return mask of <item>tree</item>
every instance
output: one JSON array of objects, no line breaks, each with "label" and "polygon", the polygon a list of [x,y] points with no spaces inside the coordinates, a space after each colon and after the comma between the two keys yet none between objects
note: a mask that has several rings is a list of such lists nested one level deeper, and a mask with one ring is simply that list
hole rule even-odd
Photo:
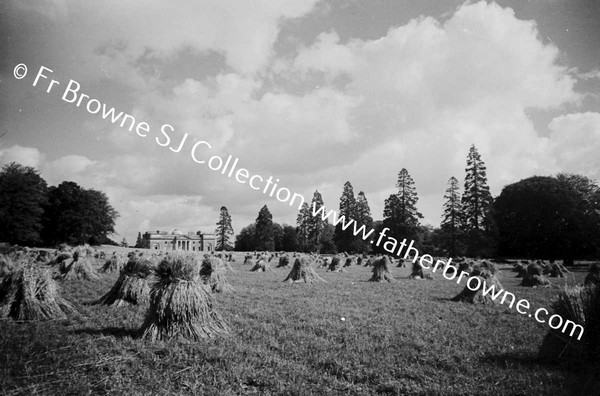
[{"label": "tree", "polygon": [[256,228],[255,223],[253,223],[245,227],[244,227],[236,237],[235,246],[235,251],[251,251],[256,250]]},{"label": "tree", "polygon": [[317,247],[317,252],[324,254],[332,254],[337,253],[336,246],[334,240],[335,227],[327,222],[326,222],[321,233]]},{"label": "tree", "polygon": [[458,181],[455,177],[451,177],[448,181],[448,186],[445,193],[444,198],[446,200],[444,204],[444,211],[442,215],[441,229],[445,240],[443,244],[446,249],[451,256],[456,256],[457,252],[457,245],[459,237],[461,224],[462,224],[461,217],[462,209]]},{"label": "tree", "polygon": [[[356,221],[357,205],[353,190],[352,184],[348,181],[344,184],[342,193],[340,200],[338,216],[344,216],[346,223],[352,219]],[[334,238],[338,251],[343,252],[353,252],[355,249],[355,242],[354,244],[355,237],[352,232],[352,228],[350,227],[343,231],[343,225],[340,221],[335,227]]]},{"label": "tree", "polygon": [[217,225],[215,232],[217,236],[217,240],[215,250],[220,251],[226,251],[233,250],[233,245],[231,242],[231,238],[233,237],[234,233],[231,222],[231,217],[228,212],[228,210],[224,205],[220,209],[219,220],[216,225]]},{"label": "tree", "polygon": [[37,244],[41,242],[42,219],[47,198],[47,184],[35,169],[12,162],[3,166],[0,172],[0,240],[16,244]]},{"label": "tree", "polygon": [[44,218],[44,237],[47,243],[54,244],[64,242],[75,245],[88,243],[94,245],[102,243],[109,240],[108,235],[114,232],[115,219],[119,216],[117,211],[110,205],[107,196],[102,192],[91,189],[87,190],[72,182],[65,181],[55,187],[50,187],[48,193],[48,201]]},{"label": "tree", "polygon": [[[363,224],[367,230],[367,231],[373,228],[373,219],[371,215],[371,211],[366,197],[363,191],[360,191],[357,197],[356,206],[356,216],[355,220],[357,223],[359,229]],[[371,244],[369,240],[363,240],[361,236],[357,236],[356,249],[359,253],[363,253],[368,252],[371,248]]]},{"label": "tree", "polygon": [[297,226],[296,230],[298,243],[298,250],[303,251],[308,251],[308,233],[311,216],[309,205],[305,202],[304,202],[298,214],[296,222],[297,222]]},{"label": "tree", "polygon": [[277,251],[282,251],[283,249],[283,227],[279,224],[275,222],[274,221],[273,226],[274,246],[274,250]]},{"label": "tree", "polygon": [[405,238],[408,240],[416,240],[418,235],[419,219],[423,217],[416,207],[418,196],[414,185],[414,181],[404,167],[398,174],[398,181],[396,185],[398,192],[385,199],[383,226],[390,228],[390,235],[401,239]]},{"label": "tree", "polygon": [[136,243],[134,247],[137,248],[145,248],[145,246],[144,241],[142,237],[141,232],[138,232],[138,237],[137,235]]},{"label": "tree", "polygon": [[583,258],[587,256],[597,256],[600,252],[600,201],[593,197],[600,197],[600,189],[589,179],[575,175],[560,175],[556,177],[531,177],[505,187],[494,204],[496,221],[498,228],[500,255],[548,259],[562,258],[567,263],[572,263],[575,258]]},{"label": "tree", "polygon": [[[308,245],[309,251],[317,251],[318,253],[322,234],[326,224],[327,224],[326,220],[323,220],[320,215],[312,216],[312,213],[309,213],[308,226]],[[323,200],[321,195],[318,190],[314,192],[311,204],[310,209],[315,212],[324,205]]]},{"label": "tree", "polygon": [[127,241],[125,237],[124,236],[120,244],[121,247],[127,247],[129,246]]},{"label": "tree", "polygon": [[263,251],[273,251],[275,246],[274,237],[272,215],[268,209],[267,205],[264,205],[259,212],[258,216],[256,220],[256,245],[255,249]]},{"label": "tree", "polygon": [[472,145],[467,158],[467,166],[465,170],[466,174],[464,188],[464,192],[461,200],[462,210],[462,218],[463,222],[462,227],[465,234],[467,245],[467,254],[474,256],[481,255],[489,255],[491,239],[489,234],[492,230],[491,216],[489,218],[489,211],[493,202],[487,183],[486,170],[486,166],[474,145]]},{"label": "tree", "polygon": [[281,250],[288,252],[294,252],[299,250],[299,245],[297,237],[297,232],[295,227],[289,225],[283,224],[283,232],[282,245]]}]

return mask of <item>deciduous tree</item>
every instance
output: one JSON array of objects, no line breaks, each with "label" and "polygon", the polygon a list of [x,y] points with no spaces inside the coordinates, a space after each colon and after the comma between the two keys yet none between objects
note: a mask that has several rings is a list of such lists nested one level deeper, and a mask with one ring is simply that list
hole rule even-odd
[{"label": "deciduous tree", "polygon": [[25,245],[30,244],[37,244],[41,242],[42,219],[44,212],[44,207],[47,201],[47,184],[35,169],[12,162],[3,166],[0,172],[0,240],[12,243]]}]

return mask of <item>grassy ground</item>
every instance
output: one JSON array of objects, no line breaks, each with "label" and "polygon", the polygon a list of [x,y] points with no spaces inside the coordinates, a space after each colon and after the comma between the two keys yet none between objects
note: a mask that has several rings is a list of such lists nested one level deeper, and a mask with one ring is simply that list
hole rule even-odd
[{"label": "grassy ground", "polygon": [[[236,293],[215,295],[215,305],[232,328],[232,336],[195,343],[150,343],[133,337],[143,320],[146,307],[109,308],[89,304],[110,289],[118,275],[104,275],[100,281],[70,281],[61,283],[62,294],[76,305],[79,313],[67,320],[41,323],[18,323],[0,320],[0,391],[4,394],[100,394],[301,395],[507,394],[513,395],[572,394],[583,379],[578,368],[542,365],[536,361],[537,350],[548,329],[544,326],[503,306],[476,306],[447,301],[463,288],[437,274],[434,280],[407,280],[408,268],[393,268],[398,282],[391,284],[369,284],[370,268],[352,267],[345,273],[327,273],[324,268],[316,270],[328,283],[311,285],[282,283],[290,269],[276,269],[270,273],[251,273],[238,254],[233,273],[226,274]],[[508,266],[500,266],[503,286],[521,298],[529,299],[533,307],[548,307],[559,288],[521,288]],[[577,272],[569,282],[581,281],[585,273]]]}]

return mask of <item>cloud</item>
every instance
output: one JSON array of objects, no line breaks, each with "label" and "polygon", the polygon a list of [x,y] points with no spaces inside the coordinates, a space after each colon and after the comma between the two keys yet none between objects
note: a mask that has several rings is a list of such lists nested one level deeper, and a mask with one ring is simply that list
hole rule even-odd
[{"label": "cloud", "polygon": [[[399,169],[408,168],[420,195],[419,208],[429,223],[438,224],[442,198],[448,177],[462,179],[469,146],[475,143],[488,167],[488,179],[494,195],[506,184],[531,175],[555,173],[562,167],[593,173],[593,165],[583,155],[592,155],[598,131],[596,115],[585,113],[559,116],[550,124],[551,136],[541,135],[528,115],[531,108],[565,113],[566,106],[576,107],[581,100],[572,70],[559,63],[560,49],[540,39],[535,22],[519,20],[511,9],[485,2],[463,5],[442,22],[431,17],[416,18],[376,39],[351,38],[343,41],[334,29],[320,33],[313,43],[294,48],[282,58],[274,49],[281,25],[290,19],[309,15],[315,1],[280,1],[256,3],[232,1],[192,2],[165,8],[162,2],[67,2],[68,35],[55,37],[55,45],[79,61],[68,66],[94,76],[82,84],[82,89],[151,124],[150,136],[144,138],[97,118],[82,127],[109,130],[94,143],[105,150],[103,154],[70,153],[48,165],[48,172],[95,185],[107,192],[122,215],[117,226],[129,238],[141,230],[159,228],[192,230],[215,223],[219,207],[226,204],[235,222],[255,219],[258,209],[266,202],[278,221],[295,219],[295,210],[193,161],[189,152],[194,141],[207,140],[214,148],[200,152],[204,156],[233,154],[252,173],[280,178],[280,184],[310,199],[316,187],[322,192],[328,207],[336,208],[345,180],[366,193],[375,218],[381,218],[384,199],[393,192]],[[188,134],[182,152],[176,153],[155,143],[162,124],[173,125],[172,144],[176,145]],[[40,152],[33,148],[25,157],[40,164]]]},{"label": "cloud", "polygon": [[[64,8],[68,10],[70,21],[77,30],[93,32],[82,37],[69,38],[81,51],[85,48],[101,49],[99,53],[106,62],[104,70],[123,71],[121,62],[112,62],[120,57],[116,53],[126,53],[125,59],[131,61],[156,58],[161,59],[175,56],[178,52],[190,49],[199,53],[215,51],[224,55],[228,66],[239,73],[253,74],[264,68],[273,54],[272,48],[278,36],[280,24],[285,19],[302,17],[312,9],[317,0],[306,0],[262,1],[258,4],[233,0],[180,1],[175,5],[165,7],[164,2],[158,0],[126,2],[111,0],[100,3],[69,0]],[[43,10],[41,3],[37,3],[35,10]]]},{"label": "cloud", "polygon": [[0,149],[0,164],[8,164],[12,162],[18,163],[24,166],[28,166],[38,168],[43,158],[43,156],[37,148],[29,147],[24,147],[17,145],[15,145],[8,148]]},{"label": "cloud", "polygon": [[96,161],[92,161],[86,157],[78,155],[68,155],[51,162],[49,165],[56,173],[64,175],[72,174],[76,174],[80,173],[96,163]]},{"label": "cloud", "polygon": [[598,154],[600,151],[600,113],[592,112],[575,113],[558,116],[551,121],[549,125],[551,132],[551,148],[559,169],[564,172],[581,174],[596,180],[600,180],[600,158]]},{"label": "cloud", "polygon": [[[310,47],[299,47],[297,57],[289,62],[279,62],[273,72],[282,82],[273,86],[262,77],[245,75],[243,70],[209,76],[201,80],[189,78],[173,86],[165,95],[164,90],[148,87],[148,93],[136,101],[135,112],[151,119],[155,128],[167,121],[173,124],[180,139],[186,133],[192,138],[208,140],[214,147],[210,154],[238,156],[245,167],[266,177],[272,175],[309,198],[318,186],[334,208],[343,182],[349,179],[371,197],[375,216],[380,217],[384,198],[394,191],[395,179],[400,168],[406,167],[414,178],[429,221],[436,223],[446,182],[451,175],[462,179],[468,147],[474,142],[488,165],[488,176],[493,193],[499,193],[503,185],[534,173],[548,173],[556,170],[550,142],[538,134],[527,114],[528,108],[553,109],[581,100],[574,88],[575,80],[566,68],[557,64],[559,52],[555,45],[541,43],[534,22],[518,20],[512,10],[482,2],[462,6],[443,24],[431,17],[415,19],[403,26],[390,29],[386,35],[374,40],[351,39],[343,43],[334,31],[322,33]],[[223,176],[195,164],[189,157],[189,146],[178,154],[157,150],[155,142],[115,130],[122,138],[118,150],[127,150],[128,165],[119,159],[114,163],[129,182],[132,191],[155,195],[161,193],[199,195],[218,208],[226,191],[240,192],[234,204],[243,207],[257,200],[256,194],[243,194],[243,187],[227,182],[223,191]],[[286,88],[288,83],[304,85],[304,92],[294,92]],[[325,82],[317,88],[314,81]],[[113,177],[113,182],[126,187]]]},{"label": "cloud", "polygon": [[[547,139],[539,135],[527,113],[528,109],[559,109],[565,105],[579,103],[582,96],[575,91],[575,79],[567,68],[558,64],[559,50],[553,45],[544,43],[539,39],[535,22],[518,20],[510,8],[502,8],[494,3],[480,2],[461,6],[444,24],[430,17],[415,19],[403,26],[390,29],[386,35],[376,40],[350,40],[343,44],[335,32],[321,34],[312,46],[300,49],[292,65],[300,74],[323,73],[328,81],[343,74],[350,81],[340,89],[348,98],[360,98],[360,102],[350,110],[349,128],[357,133],[355,144],[361,147],[362,155],[344,169],[344,174],[356,176],[371,173],[390,176],[365,179],[368,189],[381,197],[394,191],[394,177],[401,168],[406,167],[414,178],[421,198],[422,210],[431,222],[438,223],[436,214],[441,212],[441,199],[446,182],[451,175],[463,179],[466,156],[470,145],[475,143],[488,167],[488,178],[493,193],[499,193],[503,185],[536,173],[547,173],[557,170]],[[377,213],[383,209],[379,202]]]}]

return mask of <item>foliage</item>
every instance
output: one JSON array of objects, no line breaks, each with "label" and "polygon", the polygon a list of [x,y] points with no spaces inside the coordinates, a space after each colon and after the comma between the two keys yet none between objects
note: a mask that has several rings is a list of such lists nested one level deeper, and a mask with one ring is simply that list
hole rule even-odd
[{"label": "foliage", "polygon": [[63,182],[57,186],[49,187],[48,202],[44,219],[44,235],[47,243],[56,244],[64,242],[73,245],[90,244],[94,245],[103,242],[114,231],[115,221],[119,213],[110,205],[107,197],[103,192],[91,189],[84,189],[73,182]]},{"label": "foliage", "polygon": [[323,254],[331,254],[337,252],[336,246],[334,240],[335,227],[327,222],[324,225],[319,241],[317,251]]},{"label": "foliage", "polygon": [[[338,214],[339,217],[344,216],[346,224],[352,219],[356,220],[357,206],[352,184],[348,181],[344,184],[342,193],[340,200]],[[355,248],[355,238],[352,232],[352,226],[343,231],[343,225],[341,221],[335,227],[335,231],[334,236],[335,244],[340,252],[354,252]]]},{"label": "foliage", "polygon": [[499,248],[502,255],[517,255],[525,257],[555,259],[561,258],[566,260],[598,254],[600,247],[600,236],[597,231],[600,227],[600,201],[594,200],[598,193],[598,187],[591,181],[580,176],[572,177],[563,176],[555,177],[546,177],[534,176],[509,185],[504,188],[495,203],[495,214],[499,235]]},{"label": "foliage", "polygon": [[487,184],[486,167],[482,159],[475,146],[471,145],[467,158],[467,165],[465,170],[466,174],[464,188],[464,192],[461,199],[462,213],[462,227],[465,234],[465,241],[467,249],[466,253],[471,256],[490,255],[493,249],[493,244],[491,240],[490,235],[493,230],[492,217],[489,213],[493,200]]},{"label": "foliage", "polygon": [[233,246],[231,240],[234,234],[231,222],[231,217],[226,207],[222,206],[220,209],[219,220],[216,225],[217,225],[215,232],[217,236],[217,241],[216,245],[215,250],[220,251],[226,251],[233,250]]},{"label": "foliage", "polygon": [[47,184],[35,169],[12,162],[3,166],[0,172],[0,240],[15,244],[37,244],[41,242],[42,218],[44,212],[43,208],[47,201]]},{"label": "foliage", "polygon": [[138,234],[134,248],[146,248],[145,243],[142,237],[141,232],[138,232]]},{"label": "foliage", "polygon": [[288,252],[294,252],[299,250],[299,244],[297,236],[296,228],[292,226],[284,224],[283,227],[283,233],[281,250]]},{"label": "foliage", "polygon": [[459,190],[458,180],[454,177],[451,177],[448,181],[448,185],[444,197],[444,211],[442,215],[441,229],[444,241],[442,243],[444,247],[450,256],[456,256],[458,252],[458,247],[461,229],[462,212],[461,197]]},{"label": "foliage", "polygon": [[409,241],[418,239],[417,237],[418,233],[419,219],[423,217],[416,207],[418,197],[413,179],[404,167],[398,174],[398,181],[396,185],[398,192],[391,195],[385,200],[383,226],[390,229],[389,235],[397,239],[401,240],[405,238]]},{"label": "foliage", "polygon": [[274,239],[274,249],[272,250],[278,251],[282,251],[283,249],[283,227],[278,223],[274,222],[272,226]]},{"label": "foliage", "polygon": [[308,222],[308,251],[319,251],[320,246],[323,232],[325,228],[327,221],[322,219],[320,215],[312,216],[312,211],[315,211],[324,206],[323,200],[321,195],[318,190],[314,192],[310,207]]},{"label": "foliage", "polygon": [[[373,220],[367,198],[364,192],[360,191],[357,197],[356,204],[356,216],[355,220],[357,224],[357,228],[364,225],[367,231],[373,228]],[[369,240],[363,240],[361,236],[357,236],[356,247],[357,252],[361,253],[365,253],[371,251],[371,244]]]},{"label": "foliage", "polygon": [[258,216],[255,223],[256,224],[255,239],[256,243],[255,248],[256,250],[267,251],[273,251],[275,246],[274,237],[272,215],[268,209],[267,205],[264,205],[259,212]]},{"label": "foliage", "polygon": [[240,232],[236,237],[235,246],[235,251],[250,251],[255,250],[256,240],[256,227],[255,222],[243,228]]},{"label": "foliage", "polygon": [[298,245],[298,250],[303,251],[308,251],[308,238],[309,226],[311,218],[311,210],[308,203],[304,202],[298,214],[296,222],[297,224],[296,230]]}]

